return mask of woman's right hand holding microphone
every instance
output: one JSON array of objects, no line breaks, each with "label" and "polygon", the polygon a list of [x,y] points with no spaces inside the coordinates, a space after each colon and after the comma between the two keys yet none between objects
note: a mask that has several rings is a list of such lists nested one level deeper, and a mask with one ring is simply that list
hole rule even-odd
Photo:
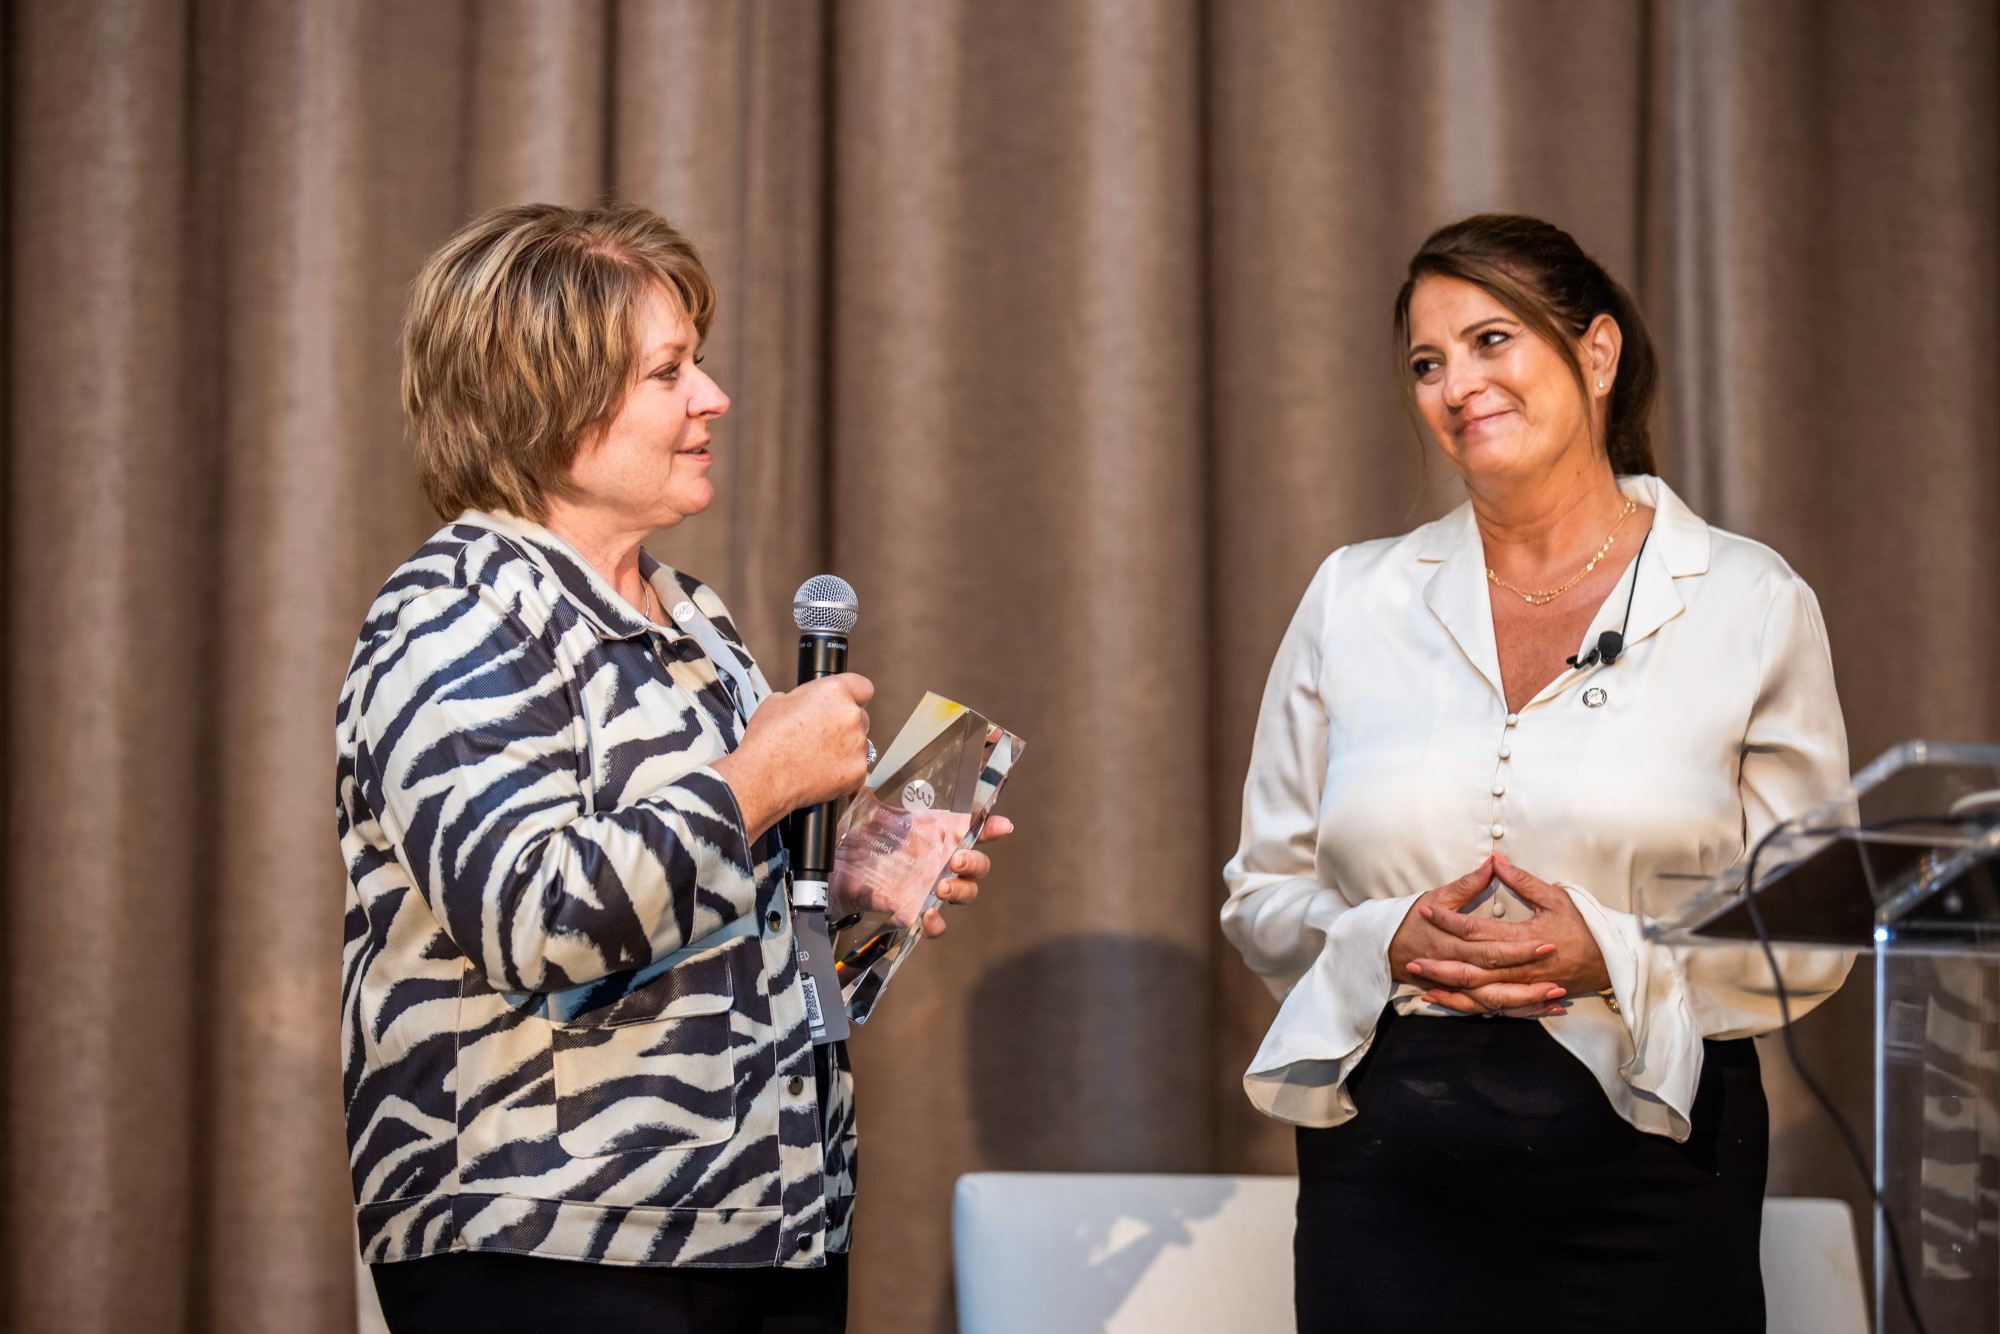
[{"label": "woman's right hand holding microphone", "polygon": [[865,708],[875,692],[871,681],[857,674],[843,673],[812,680],[791,691],[767,696],[752,715],[739,748],[710,765],[732,789],[751,838],[757,838],[793,810],[846,796],[860,786],[866,777],[869,718]]}]

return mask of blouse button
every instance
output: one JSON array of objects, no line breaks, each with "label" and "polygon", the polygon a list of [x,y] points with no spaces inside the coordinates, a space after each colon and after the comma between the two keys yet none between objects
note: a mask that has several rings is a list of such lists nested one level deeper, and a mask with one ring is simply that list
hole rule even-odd
[{"label": "blouse button", "polygon": [[1492,795],[1499,798],[1505,794],[1505,787],[1503,783],[1496,782],[1492,788]]},{"label": "blouse button", "polygon": [[1519,722],[1519,714],[1511,712],[1505,716],[1505,725],[1510,728],[1515,727]]},{"label": "blouse button", "polygon": [[1511,755],[1511,747],[1502,745],[1498,753],[1498,758],[1503,761],[1510,759]]},{"label": "blouse button", "polygon": [[1504,837],[1505,829],[1503,824],[1496,822],[1490,826],[1490,833],[1492,838],[1497,839]]}]

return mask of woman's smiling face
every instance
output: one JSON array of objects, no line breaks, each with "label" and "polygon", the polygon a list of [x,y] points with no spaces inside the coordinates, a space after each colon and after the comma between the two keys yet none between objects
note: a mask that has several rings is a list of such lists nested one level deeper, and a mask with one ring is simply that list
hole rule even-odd
[{"label": "woman's smiling face", "polygon": [[[1433,439],[1468,484],[1529,481],[1551,474],[1577,451],[1593,451],[1593,400],[1578,392],[1576,378],[1565,356],[1482,287],[1453,277],[1429,276],[1418,282],[1410,297],[1408,366],[1418,412]],[[1616,357],[1615,334],[1610,368],[1593,367],[1594,347],[1583,348],[1585,368],[1609,386]]]},{"label": "woman's smiling face", "polygon": [[730,400],[697,363],[698,335],[679,307],[665,292],[655,288],[645,298],[639,311],[639,364],[623,401],[609,421],[580,444],[570,472],[568,501],[633,529],[648,531],[669,527],[707,508],[712,501],[710,425],[728,410]]}]

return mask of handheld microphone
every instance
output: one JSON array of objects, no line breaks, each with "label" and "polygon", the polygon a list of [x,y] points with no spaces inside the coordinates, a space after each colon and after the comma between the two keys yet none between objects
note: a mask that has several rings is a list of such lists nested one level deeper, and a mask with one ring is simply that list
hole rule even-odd
[{"label": "handheld microphone", "polygon": [[[824,574],[812,577],[799,587],[793,602],[794,621],[801,634],[798,646],[798,684],[847,671],[848,635],[858,620],[858,598],[852,586],[836,576]],[[790,852],[795,906],[824,908],[833,861],[838,802],[827,802],[793,812],[788,821],[786,840]]]}]

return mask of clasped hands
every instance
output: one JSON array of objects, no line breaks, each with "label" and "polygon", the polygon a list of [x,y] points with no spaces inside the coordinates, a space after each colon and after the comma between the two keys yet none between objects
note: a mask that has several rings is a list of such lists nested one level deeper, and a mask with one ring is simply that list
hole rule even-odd
[{"label": "clasped hands", "polygon": [[[1496,852],[1465,876],[1421,895],[1389,944],[1389,961],[1394,979],[1427,988],[1422,999],[1457,1013],[1538,1019],[1565,1013],[1564,997],[1601,991],[1611,984],[1603,957],[1582,916],[1566,892],[1513,865]],[[1534,915],[1525,922],[1511,922],[1462,911],[1496,879],[1531,908]]]}]

